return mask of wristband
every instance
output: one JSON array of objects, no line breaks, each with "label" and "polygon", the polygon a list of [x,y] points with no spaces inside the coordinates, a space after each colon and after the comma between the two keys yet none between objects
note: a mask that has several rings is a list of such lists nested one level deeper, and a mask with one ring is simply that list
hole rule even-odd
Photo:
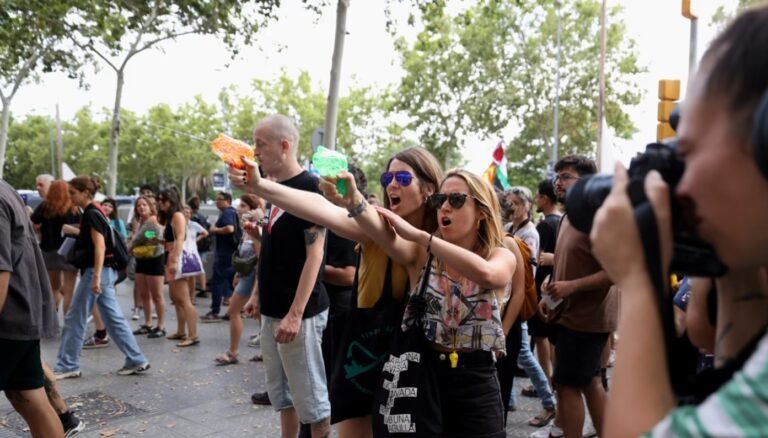
[{"label": "wristband", "polygon": [[349,209],[348,210],[348,217],[353,218],[360,216],[365,210],[368,204],[364,197],[361,201],[356,207]]},{"label": "wristband", "polygon": [[427,248],[426,246],[427,253],[430,253],[431,251],[431,243],[434,236],[434,234],[430,234],[428,241]]}]

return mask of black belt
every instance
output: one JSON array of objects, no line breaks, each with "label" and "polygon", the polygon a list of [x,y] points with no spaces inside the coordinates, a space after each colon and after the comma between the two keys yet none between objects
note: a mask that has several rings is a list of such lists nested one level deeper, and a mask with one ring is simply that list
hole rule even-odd
[{"label": "black belt", "polygon": [[471,368],[490,367],[495,366],[495,360],[492,352],[480,350],[469,352],[455,352],[458,357],[456,363],[456,367],[453,367],[450,359],[451,352],[445,352],[432,350],[431,353],[438,367],[453,368]]}]

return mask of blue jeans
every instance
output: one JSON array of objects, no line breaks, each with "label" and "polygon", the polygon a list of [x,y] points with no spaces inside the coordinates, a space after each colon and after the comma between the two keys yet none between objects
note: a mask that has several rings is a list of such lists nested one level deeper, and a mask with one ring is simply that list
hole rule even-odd
[{"label": "blue jeans", "polygon": [[[528,331],[527,322],[521,323],[521,346],[517,362],[519,367],[525,371],[526,375],[530,378],[539,398],[542,400],[542,406],[546,409],[552,409],[556,406],[553,394],[549,386],[549,383],[540,365],[534,356],[531,350],[528,338]],[[511,404],[515,404],[515,393],[513,388],[511,398]]]},{"label": "blue jeans", "polygon": [[316,315],[302,320],[298,335],[291,343],[277,344],[274,335],[282,319],[262,315],[261,343],[269,398],[275,411],[280,411],[291,407],[295,408],[302,424],[314,424],[330,416],[331,409],[321,348],[322,336],[328,321],[328,309]]},{"label": "blue jeans", "polygon": [[212,295],[211,312],[215,315],[219,315],[223,297],[231,297],[233,293],[232,284],[235,273],[231,261],[231,255],[219,254],[215,254],[213,275],[211,279],[211,289]]},{"label": "blue jeans", "polygon": [[124,366],[129,367],[140,365],[147,361],[137,343],[117,301],[114,284],[118,274],[114,269],[106,267],[102,269],[101,280],[101,294],[97,295],[90,290],[93,276],[93,268],[86,268],[82,275],[73,296],[68,312],[65,317],[61,342],[56,361],[55,371],[61,372],[80,370],[80,355],[84,340],[87,326],[87,318],[95,305],[97,305],[109,335],[119,349],[126,357]]}]

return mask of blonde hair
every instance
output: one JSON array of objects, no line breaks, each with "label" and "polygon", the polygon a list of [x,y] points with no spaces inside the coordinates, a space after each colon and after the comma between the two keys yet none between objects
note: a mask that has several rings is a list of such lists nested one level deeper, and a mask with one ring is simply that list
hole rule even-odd
[{"label": "blonde hair", "polygon": [[499,247],[503,247],[503,239],[504,235],[500,220],[501,214],[496,194],[493,188],[487,181],[476,175],[464,169],[453,169],[448,171],[443,182],[452,177],[458,178],[464,181],[467,185],[469,189],[469,193],[474,199],[481,219],[478,230],[478,244],[475,250],[477,254],[486,259],[489,258],[493,249]]}]

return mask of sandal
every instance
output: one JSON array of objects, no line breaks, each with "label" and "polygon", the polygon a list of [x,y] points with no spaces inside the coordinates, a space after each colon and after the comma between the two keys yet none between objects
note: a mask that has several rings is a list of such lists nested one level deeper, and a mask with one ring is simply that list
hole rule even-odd
[{"label": "sandal", "polygon": [[547,425],[555,418],[556,414],[556,410],[554,409],[545,409],[540,413],[528,421],[528,425],[535,427],[543,427]]},{"label": "sandal", "polygon": [[166,339],[171,340],[182,340],[186,339],[186,335],[183,333],[174,333],[166,338]]},{"label": "sandal", "polygon": [[257,353],[253,357],[249,359],[249,361],[254,362],[263,362],[263,357],[262,355]]},{"label": "sandal", "polygon": [[216,357],[214,360],[218,366],[222,366],[236,364],[238,363],[238,356],[230,351],[226,351],[226,352]]},{"label": "sandal", "polygon": [[151,333],[152,329],[150,326],[142,324],[138,329],[133,331],[132,334],[135,335],[145,335]]},{"label": "sandal", "polygon": [[176,344],[177,347],[189,347],[194,346],[199,344],[200,342],[198,337],[194,337],[196,338],[187,338],[183,341],[179,343]]}]

